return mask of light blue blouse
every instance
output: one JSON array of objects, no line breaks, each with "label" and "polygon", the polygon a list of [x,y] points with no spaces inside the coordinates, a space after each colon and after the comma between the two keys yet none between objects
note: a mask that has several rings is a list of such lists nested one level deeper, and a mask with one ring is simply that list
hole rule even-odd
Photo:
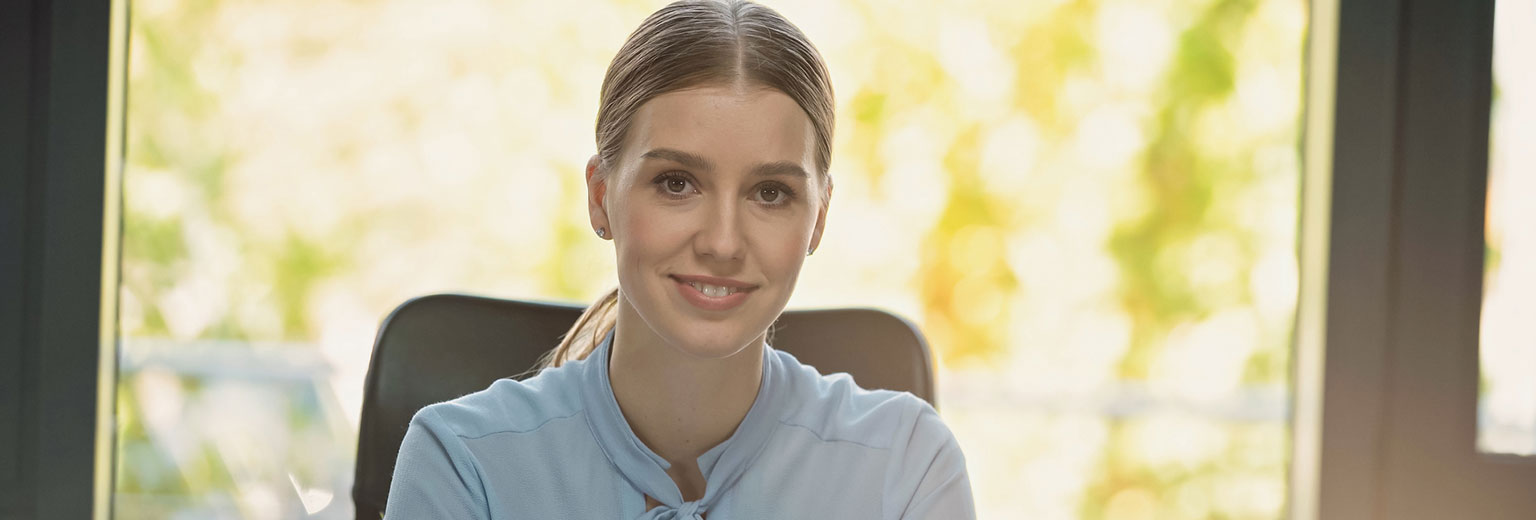
[{"label": "light blue blouse", "polygon": [[[639,441],[623,417],[611,390],[607,362],[613,336],[611,332],[587,358],[546,370],[522,382],[505,378],[478,392],[423,408],[413,417],[399,453],[386,508],[387,519],[594,519],[697,520],[756,519],[964,519],[976,517],[963,455],[953,435],[928,404],[908,393],[860,389],[847,374],[821,375],[785,352],[764,348],[762,383],[753,405],[732,436],[696,460],[707,485],[702,499],[686,502],[666,471],[670,464]],[[646,495],[663,504],[646,511]]]}]

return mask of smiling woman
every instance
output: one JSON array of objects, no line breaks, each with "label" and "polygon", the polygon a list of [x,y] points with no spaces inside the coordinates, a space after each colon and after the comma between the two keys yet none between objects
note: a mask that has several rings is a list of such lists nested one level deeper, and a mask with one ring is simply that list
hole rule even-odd
[{"label": "smiling woman", "polygon": [[[811,124],[794,100],[775,90],[712,86],[661,94],[638,111],[622,157],[609,174],[600,173],[600,159],[594,156],[588,167],[593,226],[611,228],[616,247],[621,294],[616,321],[621,325],[640,316],[649,327],[620,327],[619,341],[663,341],[704,357],[720,357],[735,354],[750,344],[762,344],[764,332],[786,305],[807,252],[816,246],[824,226],[828,192],[824,180],[782,173],[814,168]],[[653,328],[656,339],[628,335]]]},{"label": "smiling woman", "polygon": [[750,2],[676,1],[648,17],[618,52],[602,85],[596,150],[585,169],[590,222],[597,236],[614,241],[619,287],[586,310],[537,376],[525,381],[500,380],[484,391],[424,408],[414,416],[401,448],[386,510],[390,518],[704,518],[967,518],[975,516],[964,458],[953,435],[929,405],[907,393],[859,389],[847,375],[825,376],[767,344],[767,330],[784,310],[807,257],[821,241],[831,194],[832,87],[821,57],[799,29],[770,9]]}]

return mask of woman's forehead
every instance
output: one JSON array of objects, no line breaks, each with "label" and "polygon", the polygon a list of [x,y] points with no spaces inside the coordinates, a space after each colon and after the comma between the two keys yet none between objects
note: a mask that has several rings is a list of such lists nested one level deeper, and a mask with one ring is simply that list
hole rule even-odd
[{"label": "woman's forehead", "polygon": [[676,150],[704,159],[724,170],[738,170],[764,163],[786,162],[799,164],[807,171],[814,171],[814,128],[808,116],[793,99],[777,90],[765,88],[744,88],[728,86],[709,86],[669,92],[650,99],[637,111],[626,136],[624,154],[628,160],[636,162],[656,149]]}]

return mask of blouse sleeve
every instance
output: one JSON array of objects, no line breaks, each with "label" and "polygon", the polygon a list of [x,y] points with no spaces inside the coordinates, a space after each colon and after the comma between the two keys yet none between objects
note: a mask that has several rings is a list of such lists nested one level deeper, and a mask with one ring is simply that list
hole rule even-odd
[{"label": "blouse sleeve", "polygon": [[904,498],[911,497],[899,509],[898,519],[906,520],[931,519],[975,519],[976,514],[964,456],[953,434],[929,404],[920,402],[920,410],[909,434],[905,436],[905,449],[894,487],[895,495]]},{"label": "blouse sleeve", "polygon": [[410,423],[399,452],[385,508],[385,518],[389,520],[432,519],[455,520],[489,520],[488,506],[479,474],[463,442],[446,421],[430,406],[417,412]]}]

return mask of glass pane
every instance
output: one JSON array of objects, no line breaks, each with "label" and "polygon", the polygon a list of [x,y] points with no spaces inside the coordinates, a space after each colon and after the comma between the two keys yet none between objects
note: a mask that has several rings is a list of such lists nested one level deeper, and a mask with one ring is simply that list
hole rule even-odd
[{"label": "glass pane", "polygon": [[1494,95],[1492,104],[1487,208],[1485,272],[1481,330],[1481,397],[1479,405],[1479,448],[1487,452],[1536,455],[1536,319],[1536,246],[1536,204],[1536,149],[1536,94],[1536,5],[1536,0],[1498,0],[1495,5],[1493,64]]},{"label": "glass pane", "polygon": [[[790,307],[880,305],[917,321],[940,356],[940,409],[966,453],[981,518],[1280,518],[1285,510],[1289,345],[1296,292],[1295,235],[1305,0],[1184,1],[958,2],[935,11],[929,4],[859,0],[769,2],[802,27],[827,57],[838,94],[839,123],[833,165],[837,188],[823,245],[807,262]],[[375,328],[394,305],[432,291],[463,291],[512,298],[588,302],[615,283],[612,249],[588,230],[580,171],[592,149],[597,93],[604,69],[625,36],[661,2],[580,2],[383,0],[135,0],[131,28],[116,512],[119,518],[288,517],[347,518],[362,383]]]}]

